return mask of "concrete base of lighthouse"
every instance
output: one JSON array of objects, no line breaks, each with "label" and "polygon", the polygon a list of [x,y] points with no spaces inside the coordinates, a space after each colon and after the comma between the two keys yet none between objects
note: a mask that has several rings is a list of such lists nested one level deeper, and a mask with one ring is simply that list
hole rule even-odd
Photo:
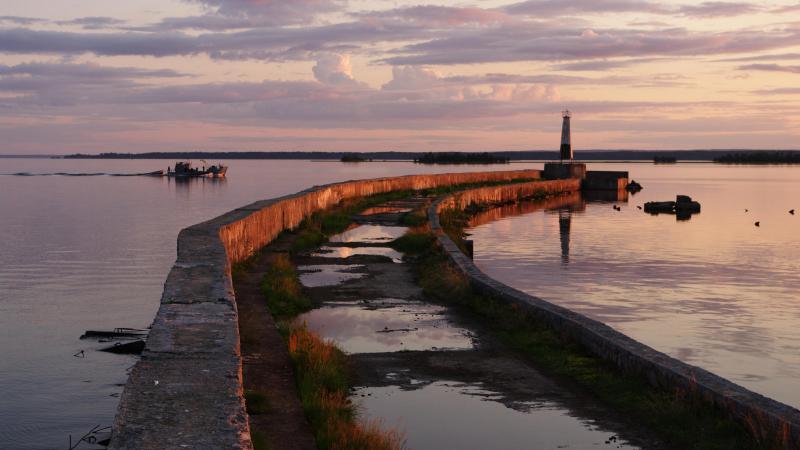
[{"label": "concrete base of lighthouse", "polygon": [[560,162],[558,163],[545,163],[543,174],[543,178],[548,179],[568,179],[573,178],[586,179],[586,164],[573,162]]}]

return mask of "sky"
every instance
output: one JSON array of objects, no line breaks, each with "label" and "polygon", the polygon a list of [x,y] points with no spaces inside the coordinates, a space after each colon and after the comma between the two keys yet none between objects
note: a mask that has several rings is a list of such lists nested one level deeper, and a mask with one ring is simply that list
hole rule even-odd
[{"label": "sky", "polygon": [[571,109],[574,149],[687,149],[720,148],[800,149],[800,2],[796,0],[753,1],[537,0],[512,1],[286,0],[1,0],[0,15],[0,154],[40,154],[169,151],[312,151],[447,151],[558,149],[562,109]]}]

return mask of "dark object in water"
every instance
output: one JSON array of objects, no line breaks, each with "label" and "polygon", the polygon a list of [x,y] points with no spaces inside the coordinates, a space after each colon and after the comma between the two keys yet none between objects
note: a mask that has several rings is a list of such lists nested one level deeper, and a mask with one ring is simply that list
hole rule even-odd
[{"label": "dark object in water", "polygon": [[92,338],[96,339],[109,338],[139,338],[144,336],[147,334],[147,330],[143,330],[127,328],[116,328],[112,331],[103,331],[87,330],[79,339],[85,339]]},{"label": "dark object in water", "polygon": [[213,165],[207,168],[204,165],[202,169],[193,168],[190,162],[177,162],[173,170],[168,170],[166,175],[170,177],[177,177],[181,178],[194,177],[209,177],[220,178],[225,177],[228,167],[221,164]]},{"label": "dark object in water", "polygon": [[135,341],[124,343],[117,343],[112,346],[100,349],[101,351],[118,354],[141,354],[145,346],[145,340],[135,340]]},{"label": "dark object in water", "polygon": [[641,191],[643,189],[642,185],[634,180],[632,180],[626,185],[625,189],[629,192],[633,193]]},{"label": "dark object in water", "polygon": [[788,212],[792,215],[795,215],[795,210],[793,209]]},{"label": "dark object in water", "polygon": [[644,211],[648,213],[654,214],[663,213],[674,213],[675,207],[676,202],[670,201],[665,201],[663,202],[648,202],[644,204]]},{"label": "dark object in water", "polygon": [[760,227],[760,221],[756,221],[754,224],[756,227]]},{"label": "dark object in water", "polygon": [[654,202],[647,202],[644,206],[644,211],[651,214],[667,213],[668,214],[676,214],[679,220],[686,220],[691,217],[692,214],[699,213],[701,209],[699,202],[693,201],[690,196],[678,195],[676,201]]}]

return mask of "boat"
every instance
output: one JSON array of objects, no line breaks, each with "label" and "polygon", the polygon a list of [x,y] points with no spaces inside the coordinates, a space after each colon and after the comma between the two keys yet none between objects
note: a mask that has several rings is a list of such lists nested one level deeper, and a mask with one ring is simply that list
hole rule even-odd
[{"label": "boat", "polygon": [[192,163],[187,161],[188,162],[176,162],[174,169],[168,167],[166,176],[183,178],[190,177],[207,177],[220,178],[225,177],[228,167],[223,165],[220,163],[206,167],[204,164],[201,169],[192,167]]}]

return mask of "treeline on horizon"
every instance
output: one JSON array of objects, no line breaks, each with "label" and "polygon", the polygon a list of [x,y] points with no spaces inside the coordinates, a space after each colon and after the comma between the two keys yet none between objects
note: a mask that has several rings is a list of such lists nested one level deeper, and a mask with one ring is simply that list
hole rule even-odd
[{"label": "treeline on horizon", "polygon": [[427,152],[414,159],[413,162],[421,164],[508,164],[510,161],[510,157],[498,155],[493,153],[485,152],[481,153],[461,152],[441,152],[437,153],[431,152]]},{"label": "treeline on horizon", "polygon": [[[227,160],[236,159],[285,159],[373,161],[410,161],[426,159],[443,161],[443,159],[469,159],[465,155],[486,155],[479,158],[515,161],[556,161],[559,155],[557,151],[537,150],[477,152],[411,152],[389,151],[365,152],[326,152],[322,151],[276,152],[203,152],[199,151],[183,152],[111,153],[87,154],[80,153],[62,156],[68,159],[170,159],[175,161],[194,159]],[[586,161],[650,161],[672,159],[679,161],[710,161],[733,164],[767,164],[771,163],[792,164],[800,162],[800,151],[748,150],[584,150],[575,152],[575,159]]]},{"label": "treeline on horizon", "polygon": [[[91,154],[74,154],[63,156],[68,159],[161,159],[178,160],[199,159],[222,160],[253,159],[278,160],[285,159],[334,160],[351,159],[381,161],[411,161],[418,160],[429,154],[437,155],[442,154],[456,155],[461,154],[485,154],[492,158],[507,159],[511,161],[538,160],[558,160],[558,151],[517,151],[473,152],[417,152],[387,151],[365,152],[287,151],[269,152],[265,151],[223,152],[212,152],[192,151],[186,152],[109,153]],[[635,161],[652,161],[656,158],[674,158],[680,161],[711,161],[726,162],[722,158],[735,158],[739,155],[780,154],[797,154],[797,151],[768,151],[734,150],[678,150],[674,151],[630,150],[593,150],[575,151],[576,160]]]},{"label": "treeline on horizon", "polygon": [[752,151],[748,152],[737,152],[725,154],[715,158],[714,162],[726,164],[800,164],[800,151]]}]

